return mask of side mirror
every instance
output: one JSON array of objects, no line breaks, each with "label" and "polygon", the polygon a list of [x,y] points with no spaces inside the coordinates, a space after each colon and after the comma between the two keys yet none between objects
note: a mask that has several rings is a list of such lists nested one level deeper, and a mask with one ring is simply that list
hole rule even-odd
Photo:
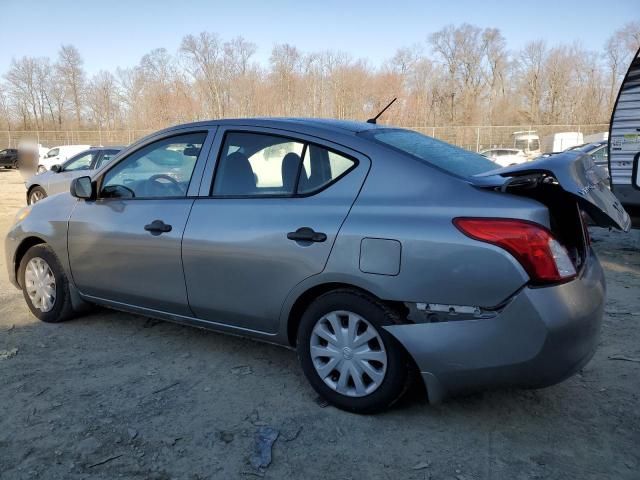
[{"label": "side mirror", "polygon": [[70,185],[70,192],[72,196],[76,198],[85,199],[85,200],[95,198],[95,188],[90,176],[84,176],[73,179]]},{"label": "side mirror", "polygon": [[61,165],[56,164],[51,166],[50,171],[54,172],[55,173],[59,173],[62,169]]}]

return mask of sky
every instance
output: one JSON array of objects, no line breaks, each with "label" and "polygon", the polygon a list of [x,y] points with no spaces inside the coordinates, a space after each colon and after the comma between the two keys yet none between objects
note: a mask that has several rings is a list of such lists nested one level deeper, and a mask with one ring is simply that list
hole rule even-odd
[{"label": "sky", "polygon": [[397,49],[419,43],[426,47],[427,36],[449,24],[469,23],[481,27],[499,28],[506,39],[509,50],[517,50],[530,40],[545,39],[549,45],[578,41],[586,49],[600,50],[609,35],[629,21],[640,20],[640,0],[536,0],[532,1],[450,0],[341,0],[292,1],[278,0],[183,0],[177,1],[123,0],[49,0],[0,0],[0,11],[3,21],[0,30],[0,74],[6,72],[12,59],[24,56],[47,56],[54,59],[61,44],[74,44],[80,51],[88,73],[136,65],[142,56],[155,48],[164,47],[171,53],[177,52],[183,36],[204,31],[217,32],[225,41],[239,35],[259,46],[254,60],[267,64],[274,43],[291,43],[304,52],[332,49],[346,51],[356,58],[366,58],[374,67],[391,58]]}]

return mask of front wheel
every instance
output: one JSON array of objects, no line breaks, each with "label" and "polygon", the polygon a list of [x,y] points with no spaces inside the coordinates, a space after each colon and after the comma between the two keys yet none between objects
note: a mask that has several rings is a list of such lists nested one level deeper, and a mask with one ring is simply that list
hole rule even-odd
[{"label": "front wheel", "polygon": [[28,199],[28,205],[32,205],[43,199],[47,197],[47,193],[46,192],[42,187],[38,186],[32,188],[29,192]]},{"label": "front wheel", "polygon": [[311,304],[302,317],[297,339],[298,356],[304,373],[315,390],[325,399],[339,408],[357,413],[372,413],[386,409],[400,398],[407,386],[408,374],[408,362],[404,351],[395,338],[382,327],[399,322],[397,315],[382,303],[371,297],[354,290],[337,290],[322,295]]},{"label": "front wheel", "polygon": [[25,300],[33,315],[45,322],[55,323],[69,319],[73,314],[68,279],[57,257],[51,248],[45,244],[40,244],[32,247],[26,252],[20,263],[18,276]]}]

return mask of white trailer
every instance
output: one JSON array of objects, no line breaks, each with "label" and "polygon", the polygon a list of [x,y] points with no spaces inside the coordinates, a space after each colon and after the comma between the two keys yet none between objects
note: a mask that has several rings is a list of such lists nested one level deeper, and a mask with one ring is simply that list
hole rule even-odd
[{"label": "white trailer", "polygon": [[609,165],[612,190],[625,207],[640,207],[640,170],[639,166],[640,158],[640,49],[631,64],[619,91],[612,115],[609,134]]}]

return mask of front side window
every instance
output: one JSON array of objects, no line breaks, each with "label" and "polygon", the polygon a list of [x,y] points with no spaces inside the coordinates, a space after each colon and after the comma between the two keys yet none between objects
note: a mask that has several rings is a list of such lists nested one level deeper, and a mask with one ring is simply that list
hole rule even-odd
[{"label": "front side window", "polygon": [[195,165],[206,137],[206,132],[201,132],[174,136],[154,142],[134,152],[117,164],[104,175],[100,195],[104,198],[172,198],[185,197]]},{"label": "front side window", "polygon": [[73,157],[68,161],[64,165],[62,171],[69,171],[86,170],[90,169],[91,164],[97,152],[84,152],[80,154]]},{"label": "front side window", "polygon": [[59,150],[58,148],[54,148],[54,149],[49,150],[46,156],[48,158],[57,156],[59,154]]}]

